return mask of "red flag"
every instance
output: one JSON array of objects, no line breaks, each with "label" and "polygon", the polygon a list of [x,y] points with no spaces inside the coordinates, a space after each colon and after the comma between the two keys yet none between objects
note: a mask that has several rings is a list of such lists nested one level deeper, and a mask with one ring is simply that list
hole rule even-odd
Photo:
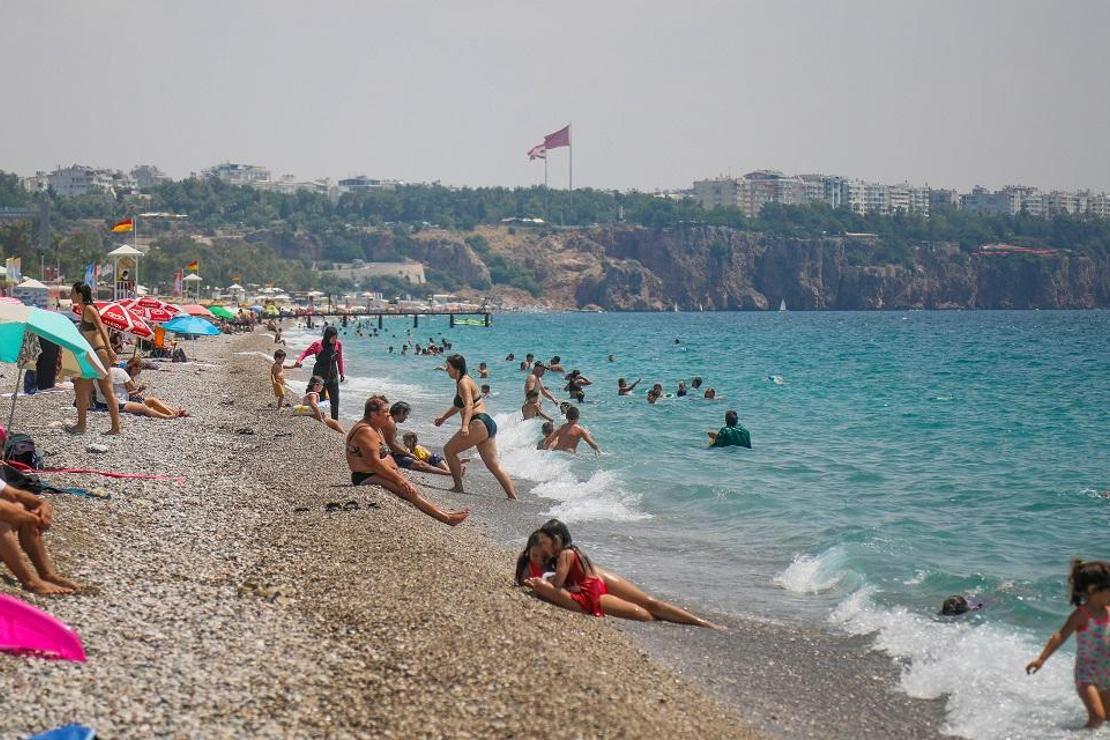
[{"label": "red flag", "polygon": [[544,145],[540,144],[533,147],[528,151],[528,156],[530,160],[541,159],[546,159],[546,151]]},{"label": "red flag", "polygon": [[570,147],[570,127],[569,125],[560,130],[545,136],[543,146],[545,150],[548,150],[560,147]]}]

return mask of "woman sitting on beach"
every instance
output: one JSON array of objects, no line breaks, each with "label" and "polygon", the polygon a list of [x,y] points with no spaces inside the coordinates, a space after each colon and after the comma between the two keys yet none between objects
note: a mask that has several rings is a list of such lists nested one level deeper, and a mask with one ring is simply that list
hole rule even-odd
[{"label": "woman sitting on beach", "polygon": [[451,407],[434,421],[435,426],[440,426],[455,413],[461,414],[461,428],[444,447],[444,453],[454,481],[453,492],[463,493],[462,466],[458,453],[475,446],[483,462],[500,484],[509,498],[517,499],[511,479],[500,466],[494,439],[497,432],[497,425],[488,413],[476,382],[468,376],[465,358],[457,353],[447,357],[446,372],[456,383],[456,394]]},{"label": "woman sitting on beach", "polygon": [[313,375],[308,384],[308,391],[304,396],[299,404],[293,407],[293,414],[309,416],[323,423],[332,429],[340,433],[346,432],[337,421],[324,415],[319,406],[320,391],[324,388],[324,382],[321,377]]},{"label": "woman sitting on beach", "polygon": [[[574,545],[568,529],[560,520],[551,519],[531,535],[517,562],[516,583],[530,589],[540,598],[573,611],[580,611],[600,617],[606,615],[639,621],[659,620],[712,628],[719,628],[714,624],[672,604],[657,599],[647,594],[630,582],[593,565],[589,558]],[[553,571],[549,581],[544,575]]]},{"label": "woman sitting on beach", "polygon": [[190,415],[185,408],[175,409],[159,399],[145,394],[147,386],[137,382],[138,377],[143,368],[143,359],[134,356],[126,364],[125,369],[129,379],[125,386],[129,403],[141,404],[157,412],[161,418],[186,417]]}]

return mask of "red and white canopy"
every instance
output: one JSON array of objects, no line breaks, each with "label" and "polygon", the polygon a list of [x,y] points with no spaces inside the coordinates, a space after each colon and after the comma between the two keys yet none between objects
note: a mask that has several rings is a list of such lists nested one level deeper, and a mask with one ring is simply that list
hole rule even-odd
[{"label": "red and white canopy", "polygon": [[[107,302],[97,301],[95,305],[101,317],[102,322],[107,326],[122,332],[131,334],[139,338],[148,339],[154,336],[153,329],[147,324],[139,314],[118,302]],[[76,313],[76,305],[73,309]]]},{"label": "red and white canopy", "polygon": [[155,323],[164,323],[183,313],[180,307],[149,296],[143,296],[138,298],[128,299],[119,302],[120,305],[136,314],[146,322]]}]

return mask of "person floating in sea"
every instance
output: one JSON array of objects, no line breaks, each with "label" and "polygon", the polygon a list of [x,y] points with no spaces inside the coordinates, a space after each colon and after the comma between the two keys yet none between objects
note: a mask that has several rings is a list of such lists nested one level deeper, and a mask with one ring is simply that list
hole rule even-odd
[{"label": "person floating in sea", "polygon": [[[44,534],[53,522],[53,508],[51,504],[0,479],[0,558],[20,583],[23,589],[40,595],[58,595],[76,593],[79,589],[78,584],[59,575],[45,547]],[[28,568],[27,559],[32,563]]]},{"label": "person floating in sea", "polygon": [[[526,400],[529,391],[536,390],[542,396],[546,397],[554,403],[558,404],[559,402],[548,390],[545,386],[542,380],[546,371],[545,366],[541,363],[536,363],[531,372],[526,379],[524,386],[524,395]],[[538,400],[542,408],[542,399]]]},{"label": "person floating in sea", "polygon": [[1040,655],[1026,666],[1027,674],[1036,673],[1056,650],[1065,643],[1072,633],[1076,634],[1077,646],[1074,676],[1076,689],[1089,717],[1085,728],[1093,729],[1103,725],[1110,711],[1110,561],[1085,561],[1077,559],[1072,562],[1069,578],[1071,604],[1076,607],[1060,629],[1050,637]]},{"label": "person floating in sea", "polygon": [[489,399],[491,396],[491,386],[488,384],[481,384],[481,397],[484,399]]},{"label": "person floating in sea", "polygon": [[568,529],[561,521],[553,519],[531,534],[517,561],[515,576],[517,584],[528,588],[541,598],[565,609],[601,617],[606,615],[645,622],[658,620],[718,629],[716,625],[679,607],[652,597],[630,582],[596,566],[573,542]]},{"label": "person floating in sea", "polygon": [[624,396],[625,395],[630,395],[638,384],[643,380],[639,378],[634,382],[629,385],[625,378],[618,378],[618,395]]},{"label": "person floating in sea", "polygon": [[312,376],[308,384],[308,390],[299,404],[293,407],[293,414],[309,416],[323,423],[330,428],[340,433],[346,432],[337,420],[327,417],[319,407],[319,395],[324,386],[324,380],[318,376]]},{"label": "person floating in sea", "polygon": [[691,379],[690,388],[693,390],[699,390],[703,382],[701,376],[696,376]]},{"label": "person floating in sea", "polygon": [[527,353],[525,359],[526,369],[531,369],[534,363],[534,355],[531,353]]},{"label": "person floating in sea", "polygon": [[486,362],[480,362],[478,370],[480,378],[485,379],[489,377],[489,370]]},{"label": "person floating in sea", "polygon": [[725,413],[725,425],[717,432],[707,431],[710,442],[710,447],[742,446],[750,449],[752,447],[750,433],[746,428],[739,424],[738,415],[735,410],[730,410]]},{"label": "person floating in sea", "polygon": [[608,354],[608,362],[612,363],[616,361],[616,357],[614,354],[610,354],[609,356]]},{"label": "person floating in sea", "polygon": [[570,406],[565,413],[567,421],[545,440],[545,448],[553,450],[575,453],[579,442],[583,440],[599,455],[601,451],[598,445],[585,427],[579,425],[580,411],[576,406]]},{"label": "person floating in sea", "polygon": [[961,616],[969,612],[982,609],[984,605],[980,602],[971,603],[964,595],[952,595],[945,599],[942,605],[940,612],[940,616],[952,617]]},{"label": "person floating in sea", "polygon": [[286,366],[284,365],[287,356],[285,350],[279,349],[275,351],[273,356],[274,360],[270,370],[272,390],[275,396],[277,410],[279,411],[285,406],[290,406],[285,397],[286,390],[284,373],[284,369],[293,369],[296,365]]},{"label": "person floating in sea", "polygon": [[654,404],[663,397],[663,389],[661,384],[657,383],[652,386],[652,387],[647,394],[646,398],[650,404]]},{"label": "person floating in sea", "polygon": [[372,396],[365,402],[363,418],[354,424],[346,437],[345,451],[353,485],[371,484],[380,486],[412,504],[421,511],[443,523],[454,526],[466,519],[471,510],[445,511],[426,499],[419,490],[405,477],[389,454],[380,432],[389,417],[388,401],[382,397]]},{"label": "person floating in sea", "polygon": [[532,390],[527,392],[525,402],[522,407],[522,415],[525,420],[537,417],[542,418],[549,422],[553,420],[542,411],[539,401],[540,394],[538,390]]},{"label": "person floating in sea", "polygon": [[683,397],[687,395],[687,387],[685,381],[679,381],[677,388],[675,393],[676,397]]},{"label": "person floating in sea", "polygon": [[547,366],[552,372],[561,373],[566,373],[565,369],[561,363],[561,357],[555,354],[551,359]]},{"label": "person floating in sea", "polygon": [[584,387],[593,383],[577,369],[564,376],[567,381],[564,389],[570,396],[580,403],[584,400]]},{"label": "person floating in sea", "polygon": [[517,499],[512,481],[500,465],[495,440],[497,425],[488,413],[476,383],[467,374],[466,360],[462,355],[454,354],[447,358],[446,372],[456,383],[456,393],[451,407],[434,421],[435,426],[440,426],[455,413],[461,414],[461,429],[445,444],[444,451],[454,481],[453,492],[464,493],[462,483],[463,470],[458,454],[472,447],[476,447],[483,462],[501,485],[508,498]]},{"label": "person floating in sea", "polygon": [[710,387],[704,393],[703,398],[709,400],[714,400],[716,397],[716,392],[714,388]]}]

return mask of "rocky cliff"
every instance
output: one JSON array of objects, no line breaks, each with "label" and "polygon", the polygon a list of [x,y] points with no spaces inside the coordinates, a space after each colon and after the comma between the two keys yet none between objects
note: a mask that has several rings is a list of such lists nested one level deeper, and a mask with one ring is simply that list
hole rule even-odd
[{"label": "rocky cliff", "polygon": [[702,227],[685,229],[603,228],[501,237],[493,230],[487,230],[489,241],[506,256],[525,265],[542,268],[545,296],[552,305],[577,306],[595,305],[608,310],[668,310],[676,304],[684,310],[774,310],[783,299],[791,309],[809,310],[836,309],[844,310],[934,308],[1090,308],[1110,306],[1110,259],[1062,249],[1051,255],[964,253],[949,245],[919,246],[895,265],[878,261],[875,240],[865,238],[784,239],[722,228]]}]

